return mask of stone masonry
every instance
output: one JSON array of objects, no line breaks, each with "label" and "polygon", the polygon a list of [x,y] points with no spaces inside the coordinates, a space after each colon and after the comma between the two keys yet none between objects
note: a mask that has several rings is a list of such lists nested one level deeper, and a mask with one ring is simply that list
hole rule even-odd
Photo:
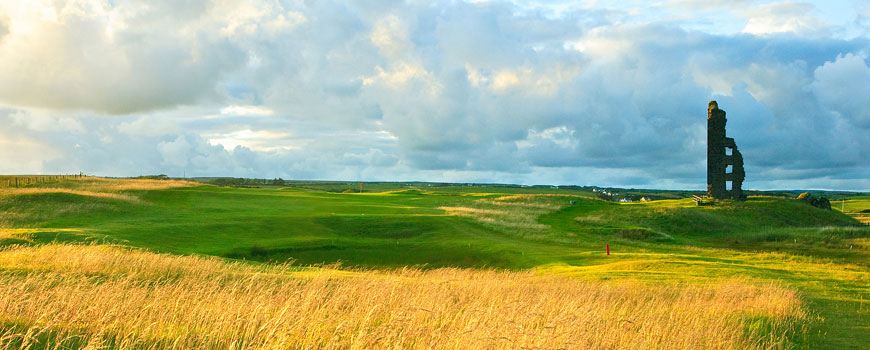
[{"label": "stone masonry", "polygon": [[[720,199],[730,198],[737,200],[746,200],[741,187],[745,176],[742,155],[738,149],[733,138],[726,137],[725,127],[727,120],[725,111],[718,108],[717,101],[710,101],[708,105],[707,148],[707,195],[713,198]],[[731,189],[727,190],[727,182],[731,182]],[[732,172],[727,172],[730,164]],[[730,156],[726,150],[731,150]]]}]

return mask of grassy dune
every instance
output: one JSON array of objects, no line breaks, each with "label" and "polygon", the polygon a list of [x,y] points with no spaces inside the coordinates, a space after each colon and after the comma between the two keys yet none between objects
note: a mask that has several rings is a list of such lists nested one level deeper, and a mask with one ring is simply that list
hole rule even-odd
[{"label": "grassy dune", "polygon": [[556,348],[619,349],[680,348],[711,349],[786,348],[789,333],[794,333],[808,317],[796,292],[780,285],[741,279],[720,281],[716,283],[651,285],[630,280],[600,284],[558,276],[521,272],[461,269],[365,271],[231,263],[212,258],[161,255],[111,246],[76,246],[51,244],[37,247],[10,247],[0,253],[0,318],[4,325],[0,338],[4,348],[97,348],[138,349],[161,348],[247,349],[326,348],[448,348],[475,349]]},{"label": "grassy dune", "polygon": [[[585,191],[512,188],[502,194],[490,187],[397,189],[384,185],[381,193],[331,193],[308,187],[222,188],[181,181],[127,180],[84,178],[0,190],[0,270],[3,302],[0,344],[8,348],[51,348],[60,339],[75,347],[89,343],[115,348],[262,348],[334,346],[338,348],[394,347],[565,348],[801,348],[861,349],[870,335],[870,229],[844,213],[818,209],[795,200],[754,196],[745,202],[720,201],[714,207],[695,207],[690,200],[668,200],[637,204],[615,204],[594,199]],[[329,264],[330,268],[287,266],[287,260],[302,266]],[[609,243],[612,255],[603,253]]]}]

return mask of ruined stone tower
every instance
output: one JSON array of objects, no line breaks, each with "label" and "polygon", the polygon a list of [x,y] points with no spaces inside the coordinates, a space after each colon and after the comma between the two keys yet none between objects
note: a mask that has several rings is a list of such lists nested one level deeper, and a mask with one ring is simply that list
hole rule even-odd
[{"label": "ruined stone tower", "polygon": [[[740,200],[745,199],[742,189],[742,183],[745,177],[742,155],[739,151],[733,138],[726,137],[725,126],[727,121],[725,111],[718,108],[717,101],[710,101],[708,105],[707,148],[707,195],[714,198],[721,199],[729,198]],[[727,182],[731,182],[731,189],[727,189]],[[730,165],[731,172],[727,171]]]}]

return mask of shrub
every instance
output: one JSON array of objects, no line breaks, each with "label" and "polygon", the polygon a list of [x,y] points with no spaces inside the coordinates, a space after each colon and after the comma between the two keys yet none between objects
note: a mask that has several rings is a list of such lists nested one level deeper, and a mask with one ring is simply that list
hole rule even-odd
[{"label": "shrub", "polygon": [[807,192],[803,192],[796,198],[801,200],[811,205],[821,209],[832,210],[830,202],[827,198],[823,197],[815,197],[811,195]]}]

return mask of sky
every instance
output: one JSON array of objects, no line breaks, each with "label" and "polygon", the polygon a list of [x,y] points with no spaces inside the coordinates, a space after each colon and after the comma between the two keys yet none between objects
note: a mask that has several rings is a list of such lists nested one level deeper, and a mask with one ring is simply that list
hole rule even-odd
[{"label": "sky", "polygon": [[824,189],[870,191],[870,35],[870,2],[854,1],[661,0],[657,1],[341,0],[188,0],[94,0],[42,1],[0,0],[0,174],[84,173],[107,176],[131,176],[151,174],[363,181],[420,181],[609,186],[672,189],[706,188],[706,106],[715,99],[728,116],[727,134],[735,139],[745,161],[745,189]]}]

